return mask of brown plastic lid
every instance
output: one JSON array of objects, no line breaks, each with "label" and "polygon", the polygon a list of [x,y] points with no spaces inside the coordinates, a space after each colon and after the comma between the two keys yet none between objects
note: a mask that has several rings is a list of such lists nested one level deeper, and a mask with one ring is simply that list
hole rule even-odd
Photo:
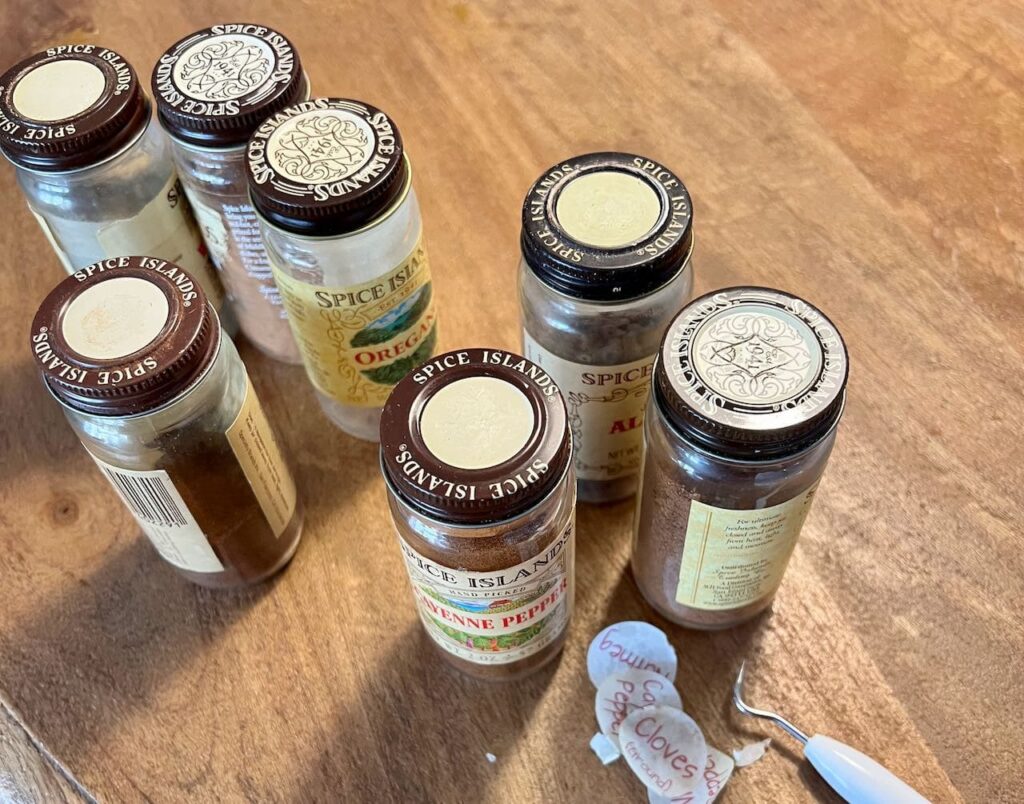
[{"label": "brown plastic lid", "polygon": [[539,279],[563,295],[598,302],[621,302],[644,296],[666,285],[680,273],[690,258],[693,245],[693,208],[687,188],[675,172],[648,157],[618,152],[600,152],[575,156],[549,168],[529,189],[522,208],[521,249],[525,262]]},{"label": "brown plastic lid", "polygon": [[131,66],[117,52],[95,45],[67,45],[54,47],[23,60],[0,77],[0,149],[14,164],[34,170],[59,172],[85,167],[100,162],[121,150],[143,131],[149,120],[150,104]]},{"label": "brown plastic lid", "polygon": [[740,459],[766,459],[801,451],[825,435],[836,425],[843,411],[849,364],[845,345],[836,326],[815,306],[787,292],[759,287],[735,287],[714,291],[689,303],[667,327],[654,370],[654,401],[684,438],[711,451]]},{"label": "brown plastic lid", "polygon": [[201,147],[228,148],[245,144],[255,129],[270,115],[305,98],[308,88],[299,58],[287,36],[271,28],[253,23],[227,23],[212,26],[193,33],[177,42],[160,57],[152,73],[151,84],[161,125],[176,139]]},{"label": "brown plastic lid", "polygon": [[103,259],[65,278],[43,301],[33,321],[30,344],[47,386],[59,400],[70,408],[97,415],[131,416],[162,407],[192,387],[214,358],[220,341],[220,324],[199,283],[186,271],[173,263],[155,257],[134,256]]},{"label": "brown plastic lid", "polygon": [[334,236],[350,233],[368,224],[391,207],[405,190],[409,171],[399,131],[387,114],[377,108],[358,101],[338,98],[318,98],[295,104],[275,114],[257,128],[248,143],[246,159],[251,202],[265,219],[286,231],[313,236]]},{"label": "brown plastic lid", "polygon": [[571,439],[564,400],[553,379],[540,367],[518,355],[503,350],[474,348],[449,352],[436,357],[411,372],[396,385],[383,410],[381,421],[381,457],[384,473],[393,490],[410,505],[429,517],[456,524],[483,525],[516,517],[543,499],[563,479],[571,458]]}]

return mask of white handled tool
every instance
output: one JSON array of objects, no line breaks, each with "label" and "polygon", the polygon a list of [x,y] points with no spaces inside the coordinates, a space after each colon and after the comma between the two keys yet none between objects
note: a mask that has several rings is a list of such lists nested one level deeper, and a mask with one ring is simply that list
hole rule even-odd
[{"label": "white handled tool", "polygon": [[805,756],[830,786],[850,804],[929,804],[928,800],[873,759],[843,743],[822,735],[808,736],[788,721],[774,713],[749,707],[742,699],[745,662],[741,667],[733,688],[733,701],[739,711],[746,715],[771,720],[804,745]]}]

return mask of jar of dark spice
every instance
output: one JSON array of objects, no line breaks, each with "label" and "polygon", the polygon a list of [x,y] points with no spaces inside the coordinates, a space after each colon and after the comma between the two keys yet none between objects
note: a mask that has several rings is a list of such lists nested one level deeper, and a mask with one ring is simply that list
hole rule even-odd
[{"label": "jar of dark spice", "polygon": [[271,358],[293,363],[301,362],[260,236],[258,221],[249,201],[245,167],[245,146],[252,132],[270,115],[309,96],[308,84],[297,53],[285,35],[265,26],[245,23],[219,24],[193,33],[177,42],[160,57],[153,71],[151,82],[160,121],[168,135],[186,194],[230,298],[243,334]]},{"label": "jar of dark spice", "polygon": [[216,315],[199,284],[181,267],[154,257],[117,257],[98,262],[69,276],[48,295],[35,316],[30,344],[47,386],[104,476],[108,479],[162,557],[186,577],[202,586],[225,587],[262,581],[285,566],[298,546],[303,514],[288,465],[230,338],[223,335]]},{"label": "jar of dark spice", "polygon": [[647,449],[635,523],[632,569],[638,586],[651,605],[674,623],[701,629],[725,628],[748,620],[769,606],[778,588],[829,457],[844,406],[848,361],[844,344],[835,326],[814,306],[785,292],[760,288],[744,287],[716,291],[692,302],[672,321],[660,350],[645,427]]},{"label": "jar of dark spice", "polygon": [[0,76],[0,150],[15,167],[18,180],[31,211],[69,274],[104,258],[132,254],[150,254],[182,266],[196,278],[218,311],[222,310],[223,292],[179,183],[166,138],[158,125],[151,125],[151,106],[132,68],[118,53],[98,45],[61,45],[31,56]]},{"label": "jar of dark spice", "polygon": [[562,649],[573,606],[575,480],[571,460],[571,442],[563,400],[552,378],[541,368],[519,356],[496,349],[466,349],[437,356],[408,375],[396,387],[383,411],[380,435],[382,466],[399,543],[423,626],[444,658],[466,673],[486,679],[511,679],[530,673],[550,661]]},{"label": "jar of dark spice", "polygon": [[410,167],[398,129],[384,112],[361,102],[335,98],[322,98],[299,103],[273,115],[256,130],[248,144],[247,159],[251,200],[259,216],[267,253],[309,376],[326,416],[340,428],[359,438],[377,441],[381,409],[396,382],[435,353],[437,328],[429,264],[422,240],[422,224]]},{"label": "jar of dark spice", "polygon": [[643,447],[642,425],[656,351],[665,328],[692,293],[692,209],[689,195],[680,178],[662,165],[644,157],[618,153],[597,153],[576,157],[549,169],[531,188],[522,208],[522,258],[519,274],[524,353],[554,376],[566,399],[573,436],[580,500],[587,502],[607,502],[625,497],[635,492]]}]

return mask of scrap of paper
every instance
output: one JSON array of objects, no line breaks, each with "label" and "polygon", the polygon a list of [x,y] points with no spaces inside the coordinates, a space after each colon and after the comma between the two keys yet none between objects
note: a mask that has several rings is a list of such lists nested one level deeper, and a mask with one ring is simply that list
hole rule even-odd
[{"label": "scrap of paper", "polygon": [[677,657],[674,649],[663,632],[651,624],[638,621],[625,621],[609,626],[600,632],[590,644],[587,655],[587,667],[590,680],[598,688],[604,679],[613,672],[629,669],[650,670],[663,676],[670,681],[674,681],[677,669]]}]

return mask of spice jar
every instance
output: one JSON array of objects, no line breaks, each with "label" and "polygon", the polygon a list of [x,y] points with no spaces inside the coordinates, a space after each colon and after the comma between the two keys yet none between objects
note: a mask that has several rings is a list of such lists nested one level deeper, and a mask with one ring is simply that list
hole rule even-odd
[{"label": "spice jar", "polygon": [[437,329],[429,266],[421,238],[422,225],[408,161],[397,127],[383,111],[357,101],[330,98],[305,101],[275,114],[258,128],[248,144],[247,159],[251,198],[259,216],[267,253],[309,376],[325,414],[340,428],[359,438],[377,441],[381,408],[396,382],[435,353]]},{"label": "spice jar", "polygon": [[258,222],[249,200],[245,169],[245,144],[258,125],[276,111],[308,97],[308,84],[296,52],[284,34],[259,24],[220,24],[192,33],[175,44],[158,59],[151,81],[159,119],[170,140],[185,192],[202,230],[207,245],[229,295],[242,332],[258,348],[272,358],[292,363],[301,362],[260,236]]},{"label": "spice jar", "polygon": [[508,679],[524,676],[550,661],[562,649],[573,606],[575,487],[571,458],[571,442],[563,400],[552,378],[543,369],[518,355],[494,349],[465,349],[444,354],[420,366],[399,382],[384,408],[381,424],[381,461],[399,544],[423,627],[443,657],[460,670],[484,679]]},{"label": "spice jar", "polygon": [[184,576],[202,586],[223,587],[259,582],[285,567],[298,545],[303,517],[295,486],[279,445],[230,338],[223,336],[217,317],[199,284],[183,268],[156,257],[113,257],[88,266],[62,281],[45,299],[32,322],[31,346],[46,385],[95,462],[162,557]]},{"label": "spice jar", "polygon": [[703,629],[725,628],[748,620],[769,606],[778,588],[829,457],[844,406],[848,364],[844,342],[833,324],[814,306],[783,291],[742,287],[717,291],[692,302],[672,321],[660,350],[645,427],[647,449],[635,523],[632,570],[641,592],[656,610],[677,624]]},{"label": "spice jar", "polygon": [[582,502],[609,502],[634,493],[643,453],[643,419],[655,356],[665,327],[692,294],[692,209],[689,194],[680,179],[663,165],[644,157],[618,153],[597,153],[576,157],[549,169],[530,189],[523,206],[519,287],[525,356],[544,367],[554,377],[566,399],[575,447],[575,467]]},{"label": "spice jar", "polygon": [[150,104],[131,66],[117,52],[95,45],[69,45],[50,48],[15,65],[0,78],[0,150],[12,162],[29,207],[67,272],[71,273],[103,258],[132,254],[150,254],[180,265],[196,278],[215,307],[220,311],[224,295],[177,179],[167,140],[159,126],[150,125]]}]

